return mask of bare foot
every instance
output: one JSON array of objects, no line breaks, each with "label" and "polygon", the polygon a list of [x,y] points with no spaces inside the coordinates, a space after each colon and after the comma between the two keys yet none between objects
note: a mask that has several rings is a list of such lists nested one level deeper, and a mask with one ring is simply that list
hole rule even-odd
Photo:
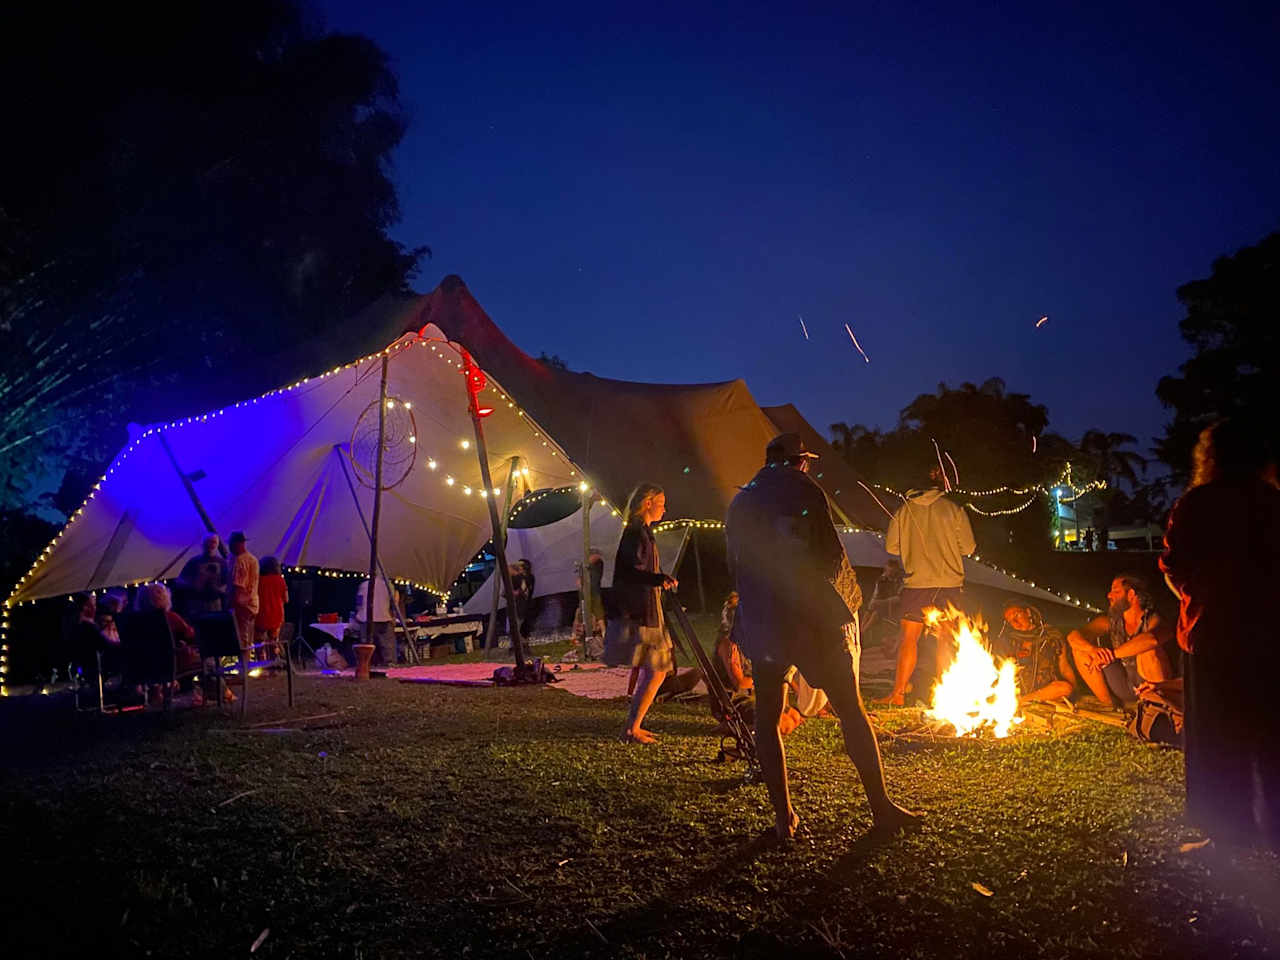
[{"label": "bare foot", "polygon": [[904,696],[901,694],[895,694],[891,693],[883,697],[872,699],[871,704],[877,706],[904,706]]},{"label": "bare foot", "polygon": [[925,817],[892,803],[887,808],[873,813],[874,827],[875,831],[879,833],[892,833],[903,829],[923,825]]},{"label": "bare foot", "polygon": [[780,841],[785,841],[794,839],[798,828],[799,818],[792,809],[785,821],[780,821],[775,824],[775,838]]},{"label": "bare foot", "polygon": [[657,743],[657,738],[650,732],[641,728],[635,728],[637,729],[624,731],[621,739],[625,742],[644,744],[652,744]]}]

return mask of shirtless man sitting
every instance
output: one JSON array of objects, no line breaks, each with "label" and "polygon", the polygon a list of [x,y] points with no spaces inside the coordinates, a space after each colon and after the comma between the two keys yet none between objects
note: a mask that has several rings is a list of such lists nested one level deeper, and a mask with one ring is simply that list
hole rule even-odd
[{"label": "shirtless man sitting", "polygon": [[1166,645],[1172,637],[1171,625],[1166,625],[1154,608],[1152,597],[1141,577],[1124,573],[1113,580],[1108,594],[1109,612],[1096,617],[1082,628],[1071,632],[1067,640],[1081,676],[1095,697],[1103,703],[1115,707],[1138,700],[1137,688],[1144,682],[1160,683],[1173,677]]}]

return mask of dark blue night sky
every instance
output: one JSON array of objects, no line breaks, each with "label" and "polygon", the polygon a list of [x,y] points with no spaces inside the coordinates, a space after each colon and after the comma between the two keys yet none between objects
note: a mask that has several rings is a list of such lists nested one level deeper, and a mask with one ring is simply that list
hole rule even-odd
[{"label": "dark blue night sky", "polygon": [[[1111,4],[1051,11],[1042,5],[864,4],[810,13],[793,5],[635,6],[635,18],[603,19],[607,5],[506,9],[325,0],[319,7],[330,29],[369,34],[393,56],[413,123],[395,161],[404,217],[397,238],[434,249],[417,285],[427,291],[445,274],[458,273],[516,344],[601,375],[672,382],[745,378],[760,404],[794,402],[820,431],[836,420],[891,427],[904,404],[938,384],[998,377],[1050,407],[1051,427],[1074,438],[1090,426],[1137,433],[1144,448],[1165,421],[1153,387],[1188,354],[1177,333],[1176,286],[1207,274],[1213,259],[1280,229],[1279,6]],[[871,358],[864,364],[843,330],[848,322]]]}]

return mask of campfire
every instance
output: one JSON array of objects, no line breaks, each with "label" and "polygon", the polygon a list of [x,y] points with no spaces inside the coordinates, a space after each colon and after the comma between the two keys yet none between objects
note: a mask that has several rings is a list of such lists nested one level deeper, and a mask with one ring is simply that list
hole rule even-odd
[{"label": "campfire", "polygon": [[946,614],[936,608],[926,612],[927,621],[932,625],[945,624],[938,643],[947,643],[947,633],[954,639],[955,659],[934,688],[931,706],[926,712],[929,717],[950,725],[957,737],[978,736],[987,730],[996,738],[1008,737],[1013,726],[1020,723],[1015,661],[1005,658],[999,665],[989,650],[985,639],[986,625],[980,618],[971,619],[949,604]]}]

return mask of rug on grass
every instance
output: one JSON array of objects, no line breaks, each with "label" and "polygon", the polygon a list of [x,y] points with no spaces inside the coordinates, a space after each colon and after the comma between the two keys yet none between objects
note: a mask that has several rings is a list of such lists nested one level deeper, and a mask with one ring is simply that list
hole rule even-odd
[{"label": "rug on grass", "polygon": [[[593,699],[608,699],[626,696],[631,670],[625,667],[610,668],[598,663],[580,664],[546,664],[554,673],[557,682],[551,686],[575,695]],[[472,662],[459,664],[424,665],[391,669],[386,672],[390,678],[407,682],[435,683],[469,685],[483,684],[490,680],[494,670],[505,664],[492,662]],[[693,692],[706,692],[700,682]]]}]

